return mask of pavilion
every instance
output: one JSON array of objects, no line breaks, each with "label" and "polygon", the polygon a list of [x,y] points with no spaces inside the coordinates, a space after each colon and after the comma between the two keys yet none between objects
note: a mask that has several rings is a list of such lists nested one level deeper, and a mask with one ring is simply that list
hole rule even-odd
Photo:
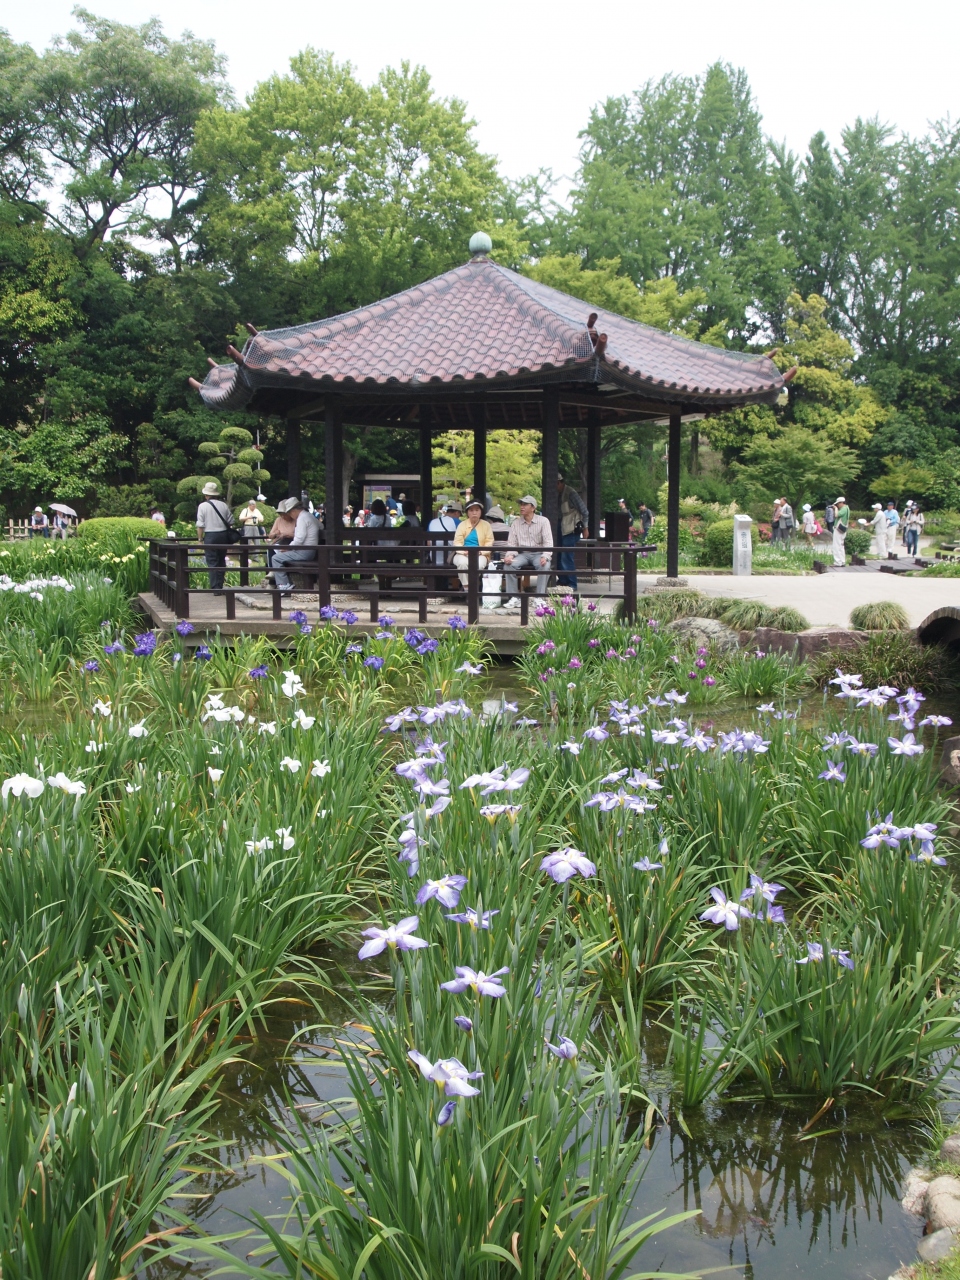
[{"label": "pavilion", "polygon": [[210,410],[249,409],[286,419],[290,491],[300,491],[300,435],[302,424],[324,423],[327,502],[336,512],[343,489],[343,424],[370,425],[419,431],[421,493],[432,493],[432,432],[466,428],[474,432],[474,493],[486,494],[486,431],[502,428],[534,429],[542,433],[542,508],[557,535],[559,430],[586,427],[588,458],[587,504],[592,532],[598,532],[600,516],[600,434],[605,427],[668,418],[668,575],[677,575],[681,422],[686,417],[697,418],[750,404],[773,404],[796,370],[781,374],[769,357],[724,350],[661,331],[596,307],[498,265],[488,256],[492,243],[485,233],[472,236],[470,261],[408,290],[357,310],[295,327],[259,332],[251,325],[243,351],[227,346],[232,363],[212,365],[203,383],[189,379]]}]

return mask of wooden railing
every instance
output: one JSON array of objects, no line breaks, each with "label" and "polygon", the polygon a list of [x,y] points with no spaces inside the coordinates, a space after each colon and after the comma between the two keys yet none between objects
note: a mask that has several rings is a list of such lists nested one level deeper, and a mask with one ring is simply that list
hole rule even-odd
[{"label": "wooden railing", "polygon": [[[428,601],[437,598],[464,604],[468,623],[478,623],[482,599],[497,595],[503,603],[509,598],[504,579],[498,593],[485,588],[480,547],[456,547],[468,560],[467,570],[456,570],[451,563],[453,535],[401,528],[397,529],[347,529],[317,546],[311,559],[283,566],[282,571],[301,584],[294,589],[317,594],[319,608],[330,606],[332,593],[354,596],[368,603],[371,622],[379,618],[381,599],[417,601],[419,622],[426,622]],[[183,540],[150,540],[150,588],[154,595],[182,620],[190,618],[191,598],[215,595],[207,584],[194,586],[212,570],[203,561],[205,551],[215,549],[224,553],[228,561],[225,572],[239,574],[239,585],[222,587],[227,620],[235,620],[237,594],[270,595],[274,620],[282,619],[284,592],[262,579],[268,567],[266,543],[251,541],[233,544],[206,544]],[[549,585],[558,576],[557,557],[561,552],[573,552],[576,576],[590,589],[579,594],[623,599],[623,617],[632,620],[637,616],[637,556],[656,550],[656,546],[582,541],[576,546],[535,549],[550,557],[550,563],[539,572],[548,576],[547,592],[520,590],[519,622],[528,626],[531,601],[550,596]],[[501,559],[507,551],[503,536],[492,549],[496,558],[487,568],[494,573],[511,572]],[[536,579],[539,570],[523,568],[516,575]],[[452,585],[459,577],[466,589]]]}]

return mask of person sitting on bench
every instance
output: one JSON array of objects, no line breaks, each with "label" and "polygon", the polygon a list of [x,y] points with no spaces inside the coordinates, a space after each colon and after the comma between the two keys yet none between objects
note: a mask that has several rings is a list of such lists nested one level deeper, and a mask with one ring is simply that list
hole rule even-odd
[{"label": "person sitting on bench", "polygon": [[293,504],[288,509],[289,514],[296,515],[296,524],[293,539],[289,547],[274,553],[272,557],[274,585],[286,593],[293,591],[293,585],[284,570],[286,566],[316,560],[316,548],[319,543],[320,527],[319,520],[303,507],[300,499],[290,499]]},{"label": "person sitting on bench", "polygon": [[547,549],[553,546],[553,533],[549,522],[544,516],[536,514],[537,500],[528,494],[520,500],[520,517],[511,523],[507,543],[508,551],[504,558],[504,566],[510,570],[506,575],[506,590],[510,596],[503,609],[520,609],[517,570],[539,568],[536,590],[539,595],[545,594],[552,554]]}]

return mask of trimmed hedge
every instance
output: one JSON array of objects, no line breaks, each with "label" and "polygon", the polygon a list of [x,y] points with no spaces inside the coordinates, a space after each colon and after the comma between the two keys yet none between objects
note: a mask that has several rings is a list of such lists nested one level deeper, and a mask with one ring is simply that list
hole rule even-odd
[{"label": "trimmed hedge", "polygon": [[83,541],[94,541],[112,545],[118,541],[135,544],[137,539],[163,536],[163,528],[149,518],[133,517],[98,517],[83,521],[77,528],[77,536]]},{"label": "trimmed hedge", "polygon": [[[704,534],[702,560],[704,564],[717,567],[733,567],[733,546],[734,522],[733,518],[725,518],[714,522],[707,527]],[[756,537],[755,525],[750,525],[752,545],[755,545]]]}]

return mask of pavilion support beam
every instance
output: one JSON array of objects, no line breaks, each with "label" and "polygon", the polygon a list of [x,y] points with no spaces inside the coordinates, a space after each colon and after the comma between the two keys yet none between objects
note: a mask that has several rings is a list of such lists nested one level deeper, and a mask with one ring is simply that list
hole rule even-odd
[{"label": "pavilion support beam", "polygon": [[559,390],[553,387],[545,389],[543,400],[542,441],[541,451],[542,459],[542,513],[549,520],[555,545],[559,542],[559,497],[557,488],[559,469]]},{"label": "pavilion support beam", "polygon": [[325,413],[325,484],[327,519],[327,530],[338,530],[342,527],[341,520],[342,510],[348,499],[344,492],[343,435],[342,410],[338,402],[328,402]]},{"label": "pavilion support beam", "polygon": [[601,437],[600,414],[595,410],[589,410],[588,415],[587,430],[587,492],[585,496],[589,514],[589,531],[592,538],[599,538],[602,513],[601,482]]},{"label": "pavilion support beam", "polygon": [[286,429],[286,442],[287,478],[288,494],[300,498],[302,487],[301,422],[297,419],[288,418],[285,423]]},{"label": "pavilion support beam", "polygon": [[480,413],[481,422],[473,427],[474,450],[473,496],[483,503],[486,512],[487,484],[487,419],[486,406],[482,405]]},{"label": "pavilion support beam", "polygon": [[667,576],[673,578],[679,577],[679,518],[680,496],[681,446],[681,414],[679,410],[671,412],[669,417],[667,473],[668,490],[667,503]]},{"label": "pavilion support beam", "polygon": [[433,410],[428,406],[421,406],[419,421],[419,460],[421,519],[423,527],[427,526],[433,515],[433,502],[432,473],[433,469],[432,438]]}]

